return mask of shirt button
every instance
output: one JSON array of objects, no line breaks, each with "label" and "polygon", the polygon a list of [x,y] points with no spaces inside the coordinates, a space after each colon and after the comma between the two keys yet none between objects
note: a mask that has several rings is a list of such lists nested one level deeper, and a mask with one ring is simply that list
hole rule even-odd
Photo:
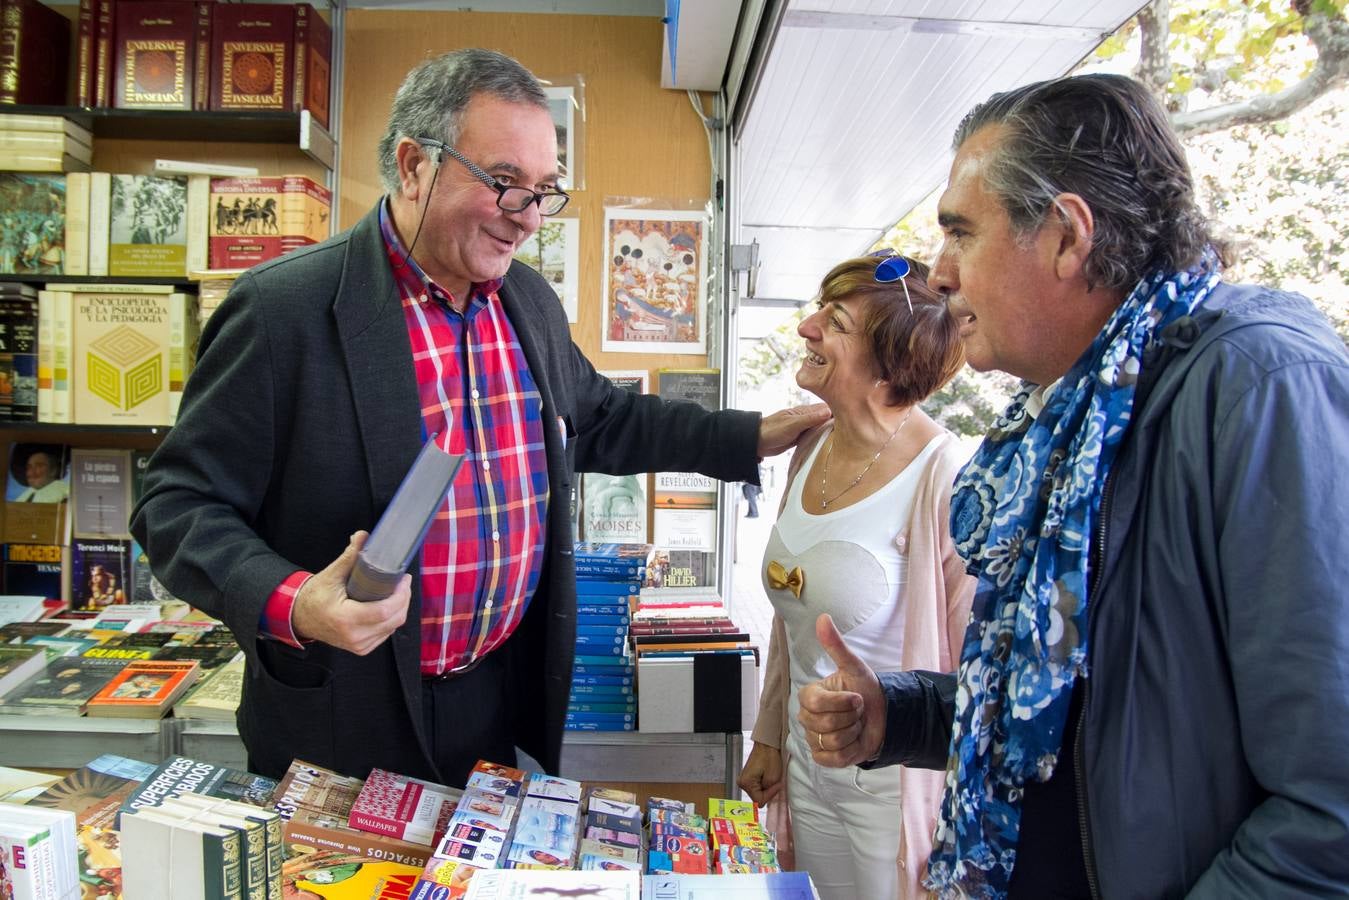
[{"label": "shirt button", "polygon": [[489,610],[493,605],[493,600],[487,600],[484,603],[484,607]]},{"label": "shirt button", "polygon": [[485,460],[483,462],[483,469],[485,470],[489,470],[490,468],[490,462]]},{"label": "shirt button", "polygon": [[472,389],[470,393],[471,398],[475,400],[479,399],[480,395],[479,391],[476,389]]},{"label": "shirt button", "polygon": [[494,530],[492,533],[492,537],[493,541],[500,541],[500,536],[499,531]]},{"label": "shirt button", "polygon": [[423,293],[418,296],[419,302],[423,303],[427,302],[428,298],[427,294]]}]

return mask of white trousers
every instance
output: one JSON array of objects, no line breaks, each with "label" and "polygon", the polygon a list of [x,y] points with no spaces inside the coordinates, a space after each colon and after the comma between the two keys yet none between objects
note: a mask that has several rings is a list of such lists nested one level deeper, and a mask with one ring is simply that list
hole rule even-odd
[{"label": "white trousers", "polygon": [[788,795],[797,868],[808,872],[823,900],[891,900],[899,895],[897,860],[901,827],[899,766],[867,771],[854,767],[839,769],[822,767],[815,763],[803,742],[794,734],[789,735]]}]

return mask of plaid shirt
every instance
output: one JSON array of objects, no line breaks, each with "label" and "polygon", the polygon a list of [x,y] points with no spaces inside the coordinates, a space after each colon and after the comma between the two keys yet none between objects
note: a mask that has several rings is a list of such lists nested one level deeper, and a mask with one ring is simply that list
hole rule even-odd
[{"label": "plaid shirt", "polygon": [[[407,256],[384,204],[379,220],[408,327],[426,435],[435,434],[442,449],[465,457],[442,509],[436,515],[421,550],[421,671],[430,676],[469,664],[506,641],[521,620],[540,578],[549,492],[541,398],[516,335],[497,297],[500,280],[471,287],[471,299],[462,314],[451,309],[448,295]],[[262,621],[269,636],[295,643],[288,609],[306,573],[296,572],[270,597]]]}]

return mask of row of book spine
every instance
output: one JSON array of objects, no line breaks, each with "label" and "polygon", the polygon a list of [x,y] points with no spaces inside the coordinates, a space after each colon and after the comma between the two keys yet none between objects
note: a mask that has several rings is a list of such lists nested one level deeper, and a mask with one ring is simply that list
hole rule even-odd
[{"label": "row of book spine", "polygon": [[204,110],[260,109],[297,112],[306,108],[326,128],[329,116],[332,27],[308,4],[215,3],[210,0],[81,0],[78,17],[75,105],[86,107]]}]

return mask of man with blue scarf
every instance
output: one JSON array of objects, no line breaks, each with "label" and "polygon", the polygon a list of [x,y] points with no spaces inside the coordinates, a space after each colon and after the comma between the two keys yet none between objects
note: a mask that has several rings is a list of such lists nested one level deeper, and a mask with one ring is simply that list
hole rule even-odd
[{"label": "man with blue scarf", "polygon": [[995,96],[970,112],[955,134],[956,157],[937,213],[946,238],[930,279],[961,323],[971,366],[1021,376],[1024,384],[956,481],[950,521],[956,544],[978,586],[958,673],[872,673],[850,653],[827,618],[817,629],[840,671],[801,692],[801,715],[820,763],[944,767],[948,779],[926,883],[944,898],[1349,897],[1349,394],[1349,354],[1321,315],[1300,295],[1222,281],[1225,253],[1197,207],[1183,150],[1156,100],[1138,83],[1120,76],[1091,75],[1043,82]]}]

